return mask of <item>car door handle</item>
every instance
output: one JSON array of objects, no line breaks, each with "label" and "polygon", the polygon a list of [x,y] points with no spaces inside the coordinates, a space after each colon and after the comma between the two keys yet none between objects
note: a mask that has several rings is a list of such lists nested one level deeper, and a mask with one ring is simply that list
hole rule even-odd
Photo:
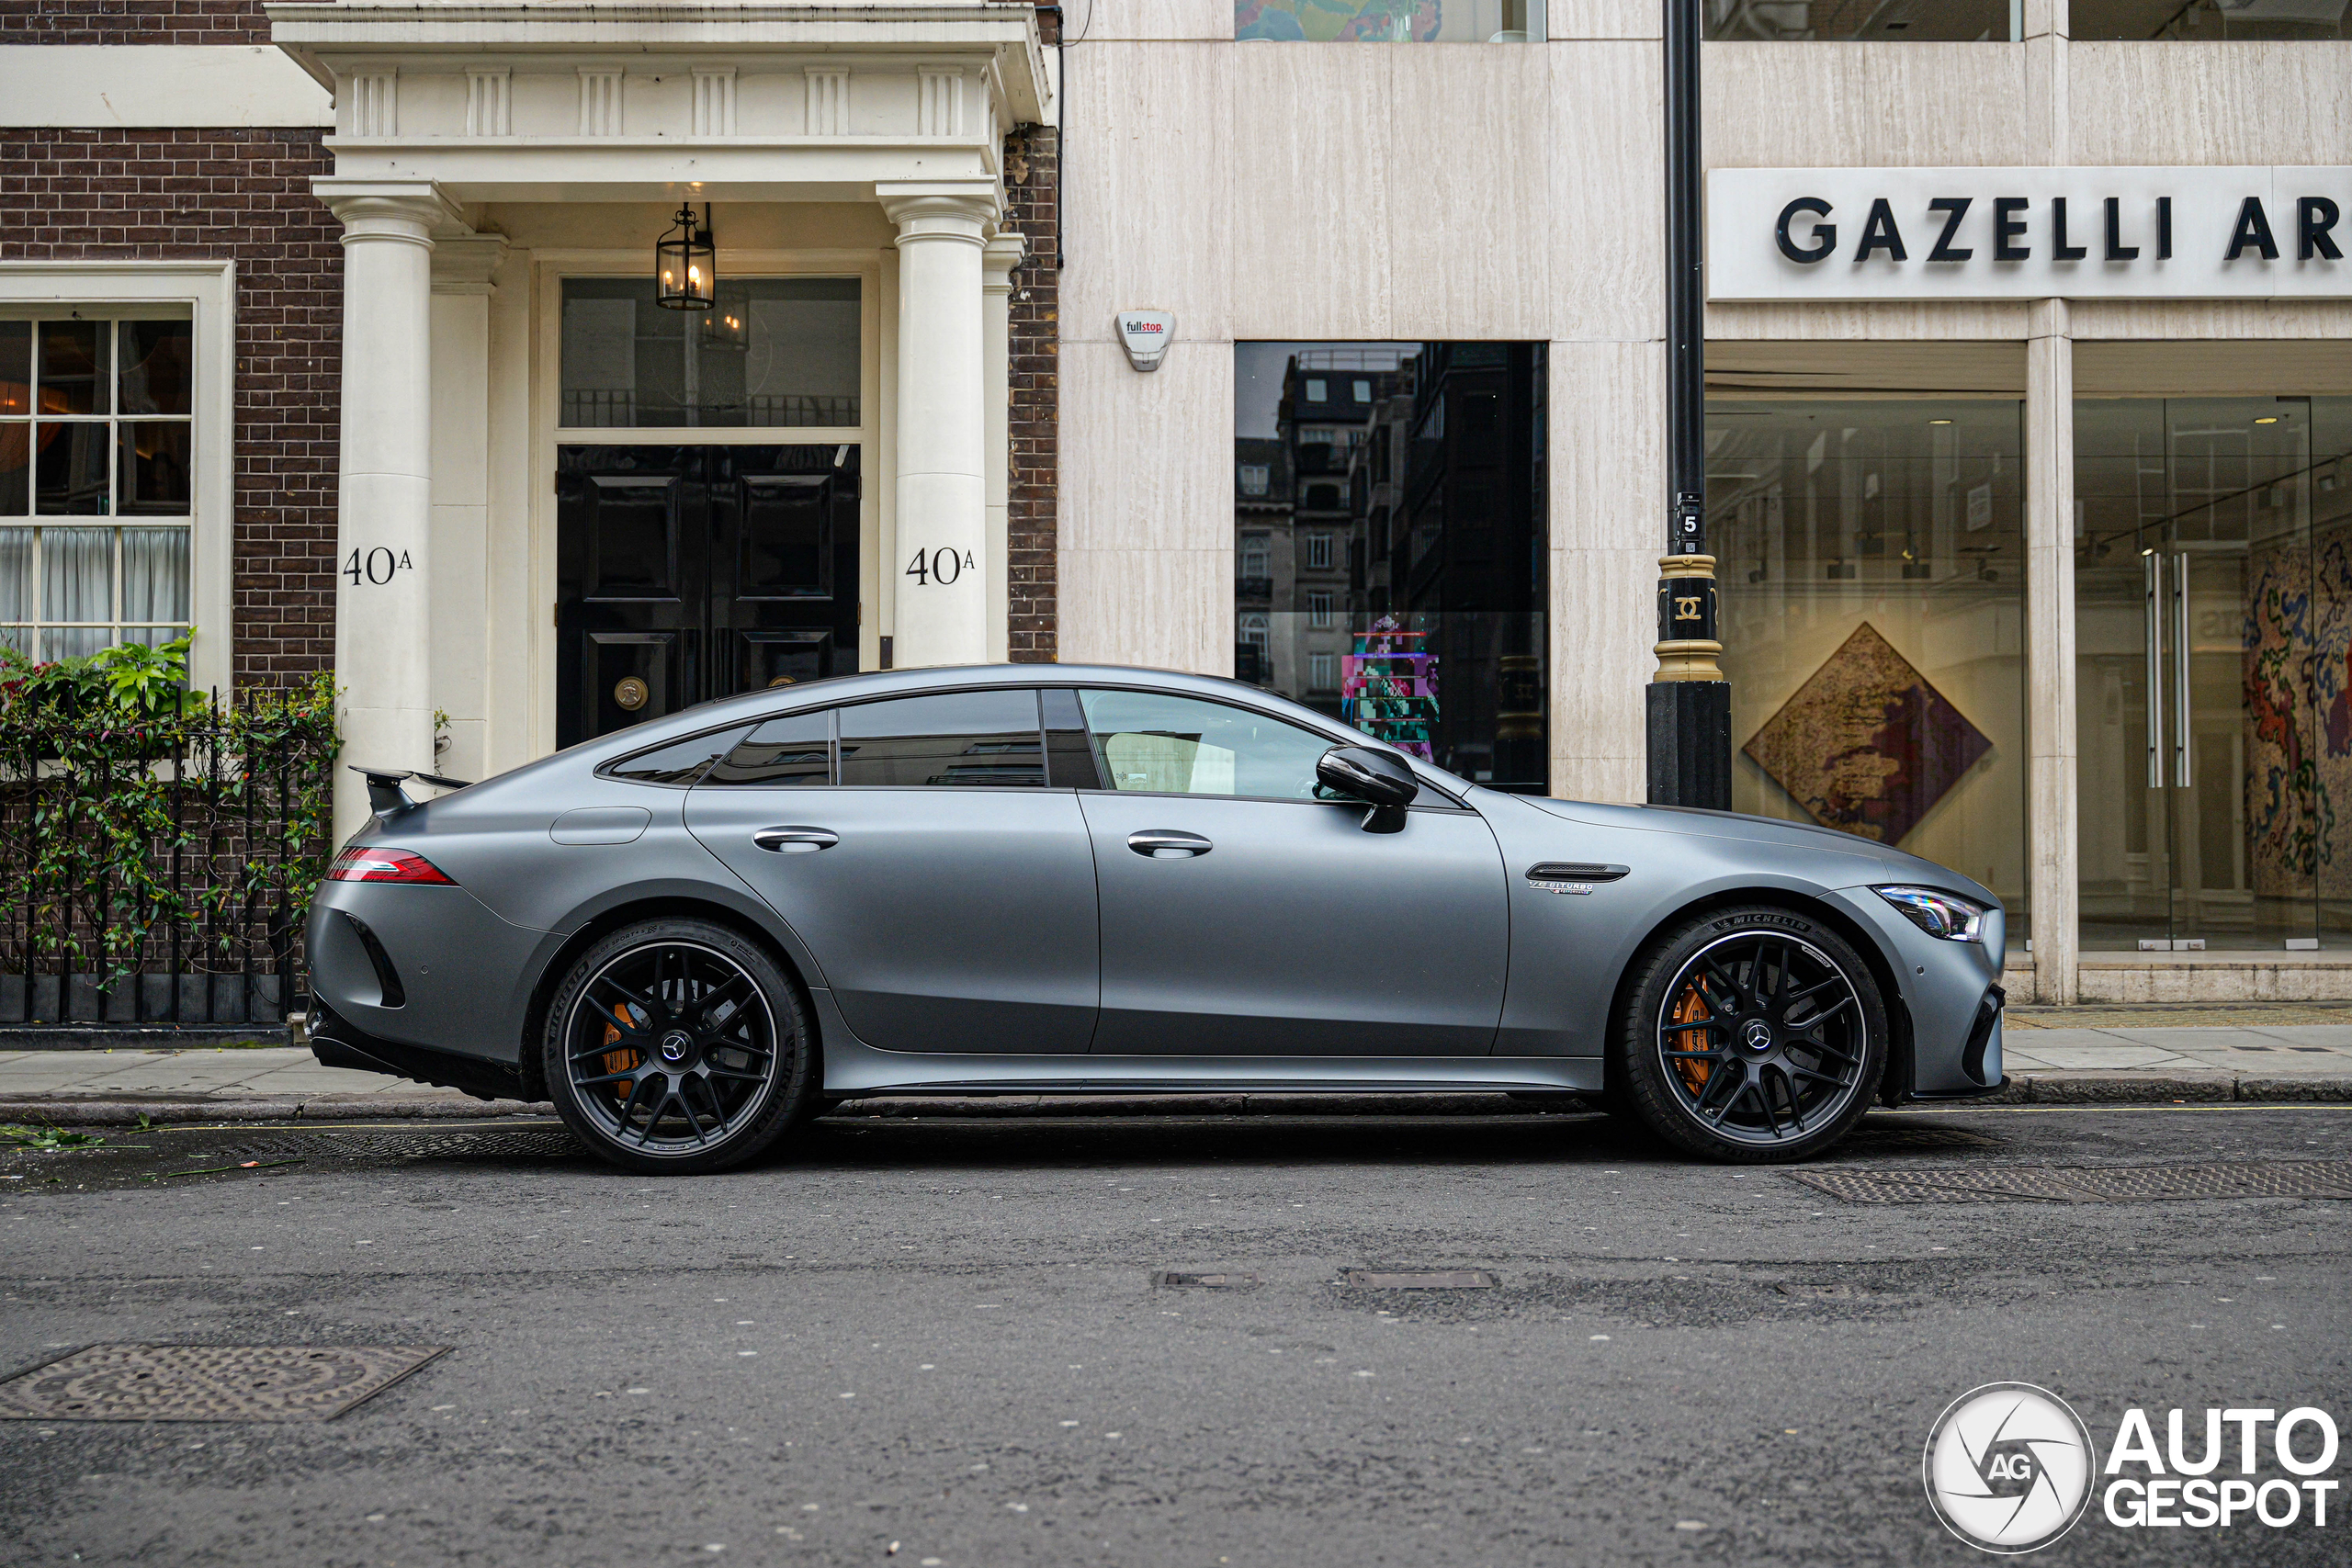
[{"label": "car door handle", "polygon": [[826,849],[839,842],[838,834],[820,828],[799,826],[780,826],[758,829],[752,836],[752,841],[759,849],[780,853],[806,853]]},{"label": "car door handle", "polygon": [[1127,840],[1128,847],[1138,854],[1152,858],[1193,858],[1209,852],[1214,846],[1211,840],[1200,835],[1179,830],[1151,829],[1132,833]]}]

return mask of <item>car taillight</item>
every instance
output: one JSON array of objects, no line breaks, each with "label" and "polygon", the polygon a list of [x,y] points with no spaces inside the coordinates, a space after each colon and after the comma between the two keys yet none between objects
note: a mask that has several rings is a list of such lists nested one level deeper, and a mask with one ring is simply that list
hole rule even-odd
[{"label": "car taillight", "polygon": [[341,851],[327,872],[328,880],[455,886],[451,879],[421,855],[405,850],[354,846]]}]

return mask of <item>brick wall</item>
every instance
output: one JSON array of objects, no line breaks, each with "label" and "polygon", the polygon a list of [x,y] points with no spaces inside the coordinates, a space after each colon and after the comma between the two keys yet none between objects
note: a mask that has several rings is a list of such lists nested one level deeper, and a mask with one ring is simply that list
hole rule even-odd
[{"label": "brick wall", "polygon": [[14,44],[42,45],[164,44],[266,44],[270,28],[260,0],[0,0],[0,37]]},{"label": "brick wall", "polygon": [[[309,191],[309,178],[331,170],[319,131],[311,130],[0,130],[0,232],[11,259],[229,259],[236,263],[234,627],[204,626],[198,635],[234,636],[233,667],[239,682],[276,682],[333,663],[341,267],[338,224]],[[107,12],[229,10],[159,0],[126,0]],[[100,11],[96,6],[43,9]]]},{"label": "brick wall", "polygon": [[1023,126],[1008,137],[1004,150],[1011,225],[1027,237],[1027,253],[1012,275],[1010,325],[1011,441],[1008,523],[1010,599],[1010,657],[1016,662],[1052,662],[1057,658],[1057,570],[1058,231],[1057,222],[1057,132],[1051,127]]}]

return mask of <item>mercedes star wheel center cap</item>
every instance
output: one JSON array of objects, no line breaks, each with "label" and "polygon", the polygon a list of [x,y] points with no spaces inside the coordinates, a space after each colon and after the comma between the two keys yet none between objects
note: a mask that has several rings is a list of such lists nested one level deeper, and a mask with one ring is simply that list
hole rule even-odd
[{"label": "mercedes star wheel center cap", "polygon": [[1743,1030],[1743,1037],[1747,1045],[1753,1050],[1760,1052],[1769,1049],[1773,1043],[1772,1031],[1767,1021],[1758,1019],[1748,1021]]},{"label": "mercedes star wheel center cap", "polygon": [[672,1031],[662,1038],[659,1048],[663,1060],[674,1064],[684,1060],[690,1051],[692,1043],[691,1036],[682,1031]]}]

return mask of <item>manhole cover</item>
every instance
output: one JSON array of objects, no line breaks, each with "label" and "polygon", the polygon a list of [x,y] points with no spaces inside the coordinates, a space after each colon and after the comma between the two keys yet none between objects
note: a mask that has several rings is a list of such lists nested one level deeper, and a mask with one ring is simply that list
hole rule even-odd
[{"label": "manhole cover", "polygon": [[2352,1197],[2352,1161],[2253,1162],[2131,1168],[1990,1168],[1975,1170],[1912,1171],[1900,1173],[1813,1170],[1786,1172],[1791,1179],[1851,1203],[1891,1203],[2027,1201],[2096,1202],[2256,1197],[2318,1198]]},{"label": "manhole cover", "polygon": [[448,1347],[376,1347],[97,1345],[0,1383],[0,1419],[110,1421],[168,1420],[328,1420],[379,1392],[445,1351]]},{"label": "manhole cover", "polygon": [[1358,1288],[1390,1290],[1449,1290],[1493,1288],[1498,1282],[1494,1274],[1485,1270],[1386,1271],[1363,1269],[1349,1269],[1342,1272],[1342,1283]]},{"label": "manhole cover", "polygon": [[1153,1276],[1154,1285],[1166,1289],[1244,1289],[1256,1286],[1260,1280],[1254,1272],[1198,1272],[1159,1271]]}]

